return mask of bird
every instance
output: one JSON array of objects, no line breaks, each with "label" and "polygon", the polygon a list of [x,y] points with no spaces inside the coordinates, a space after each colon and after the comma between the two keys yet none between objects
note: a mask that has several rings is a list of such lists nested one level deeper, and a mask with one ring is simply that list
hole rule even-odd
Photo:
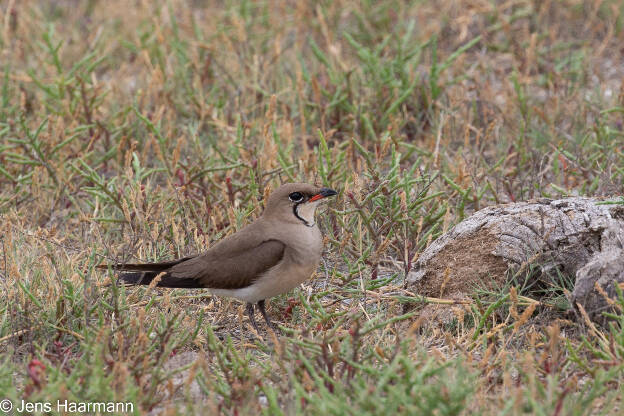
[{"label": "bird", "polygon": [[265,300],[290,291],[309,278],[316,269],[320,261],[323,245],[323,239],[315,219],[315,212],[319,203],[337,194],[334,189],[303,183],[285,183],[268,196],[263,213],[255,220],[237,232],[225,237],[200,254],[163,262],[134,264],[102,264],[97,267],[104,270],[110,268],[116,272],[120,281],[129,285],[149,285],[156,278],[156,286],[167,288],[207,288],[215,295],[235,298],[246,303],[246,312],[252,325],[257,333],[258,327],[254,316],[256,304],[268,326],[275,329],[265,308]]}]

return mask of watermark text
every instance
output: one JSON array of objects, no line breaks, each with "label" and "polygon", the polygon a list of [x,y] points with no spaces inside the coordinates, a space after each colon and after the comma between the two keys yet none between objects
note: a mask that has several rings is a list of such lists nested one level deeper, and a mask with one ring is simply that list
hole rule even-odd
[{"label": "watermark text", "polygon": [[134,412],[134,404],[130,402],[79,402],[67,400],[60,400],[53,402],[32,402],[20,400],[15,403],[8,399],[0,400],[0,412],[4,413],[8,413],[14,410],[17,412],[37,412],[41,413],[48,412],[77,413],[82,414],[86,413],[111,414],[127,413],[129,414]]}]

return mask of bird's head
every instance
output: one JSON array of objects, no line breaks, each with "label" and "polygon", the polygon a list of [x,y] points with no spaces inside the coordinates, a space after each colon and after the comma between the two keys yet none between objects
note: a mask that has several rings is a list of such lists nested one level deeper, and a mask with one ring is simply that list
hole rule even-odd
[{"label": "bird's head", "polygon": [[264,215],[269,216],[279,216],[280,219],[289,222],[300,223],[310,227],[315,226],[315,221],[314,216],[317,205],[328,197],[338,194],[335,190],[303,183],[289,183],[281,186],[271,194],[268,198]]}]

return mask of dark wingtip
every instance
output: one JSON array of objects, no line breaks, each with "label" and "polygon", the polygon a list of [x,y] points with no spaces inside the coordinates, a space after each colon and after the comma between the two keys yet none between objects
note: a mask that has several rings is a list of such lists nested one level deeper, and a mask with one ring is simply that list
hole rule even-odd
[{"label": "dark wingtip", "polygon": [[123,272],[118,275],[118,279],[121,283],[132,285],[149,284],[153,280],[155,276],[142,272]]}]

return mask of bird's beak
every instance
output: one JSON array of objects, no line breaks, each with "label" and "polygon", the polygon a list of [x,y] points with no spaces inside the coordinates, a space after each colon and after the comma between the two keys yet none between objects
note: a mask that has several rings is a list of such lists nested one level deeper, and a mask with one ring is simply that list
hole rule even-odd
[{"label": "bird's beak", "polygon": [[335,190],[328,188],[321,188],[320,192],[312,196],[309,201],[310,202],[316,201],[324,198],[332,196],[337,195],[337,192]]}]

